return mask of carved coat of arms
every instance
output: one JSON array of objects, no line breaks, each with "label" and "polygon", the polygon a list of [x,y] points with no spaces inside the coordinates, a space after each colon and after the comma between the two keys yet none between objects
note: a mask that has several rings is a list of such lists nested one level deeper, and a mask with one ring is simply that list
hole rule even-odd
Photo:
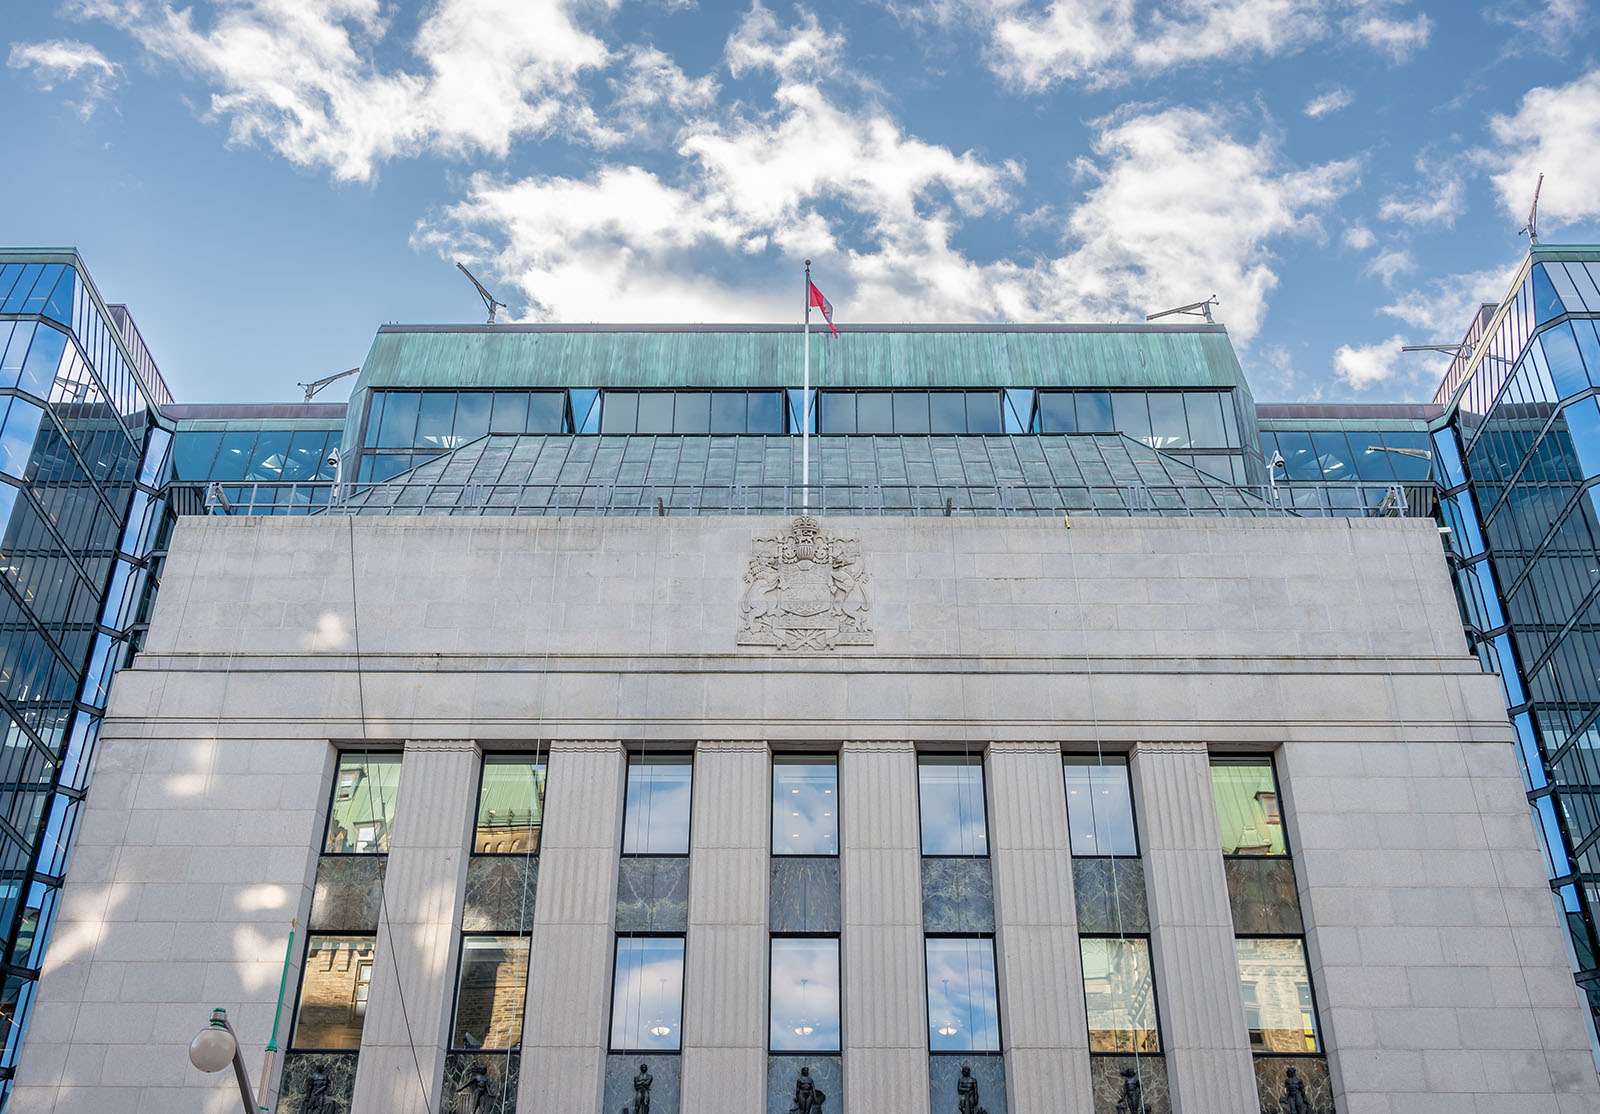
[{"label": "carved coat of arms", "polygon": [[869,578],[862,564],[858,539],[823,535],[817,519],[804,514],[794,520],[790,532],[754,539],[753,555],[744,577],[739,644],[771,646],[783,650],[831,650],[840,645],[869,645],[873,643],[869,600],[864,586]]}]

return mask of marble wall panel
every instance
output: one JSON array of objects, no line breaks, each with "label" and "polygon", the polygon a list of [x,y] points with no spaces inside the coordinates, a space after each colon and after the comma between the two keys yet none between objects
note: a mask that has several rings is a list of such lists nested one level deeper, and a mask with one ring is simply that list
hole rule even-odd
[{"label": "marble wall panel", "polygon": [[538,856],[510,855],[473,856],[468,863],[462,922],[463,932],[493,932],[523,934],[530,932],[533,920],[538,873]]},{"label": "marble wall panel", "polygon": [[[284,1054],[277,1114],[310,1114],[319,1110],[326,1114],[349,1114],[354,1089],[357,1053],[291,1052]],[[315,1076],[326,1076],[326,1085],[322,1086],[313,1081]],[[320,1098],[311,1098],[317,1092]]]},{"label": "marble wall panel", "polygon": [[[440,1094],[439,1114],[497,1114],[514,1109],[519,1070],[519,1054],[499,1051],[486,1053],[468,1052],[454,1052],[447,1054],[443,1085]],[[476,1077],[481,1074],[484,1078],[481,1085],[476,1083]]]},{"label": "marble wall panel", "polygon": [[1226,858],[1224,862],[1230,905],[1236,933],[1243,935],[1269,934],[1276,935],[1299,935],[1304,931],[1292,861],[1287,858]]},{"label": "marble wall panel", "polygon": [[1164,1057],[1157,1055],[1138,1056],[1095,1056],[1091,1058],[1091,1075],[1093,1086],[1093,1114],[1129,1114],[1130,1103],[1124,1098],[1127,1079],[1122,1073],[1126,1070],[1134,1071],[1140,1085],[1139,1100],[1149,1114],[1172,1114],[1173,1110]]},{"label": "marble wall panel", "polygon": [[831,934],[842,931],[840,875],[840,860],[836,857],[796,857],[780,856],[771,859],[769,897],[769,924],[771,932]]},{"label": "marble wall panel", "polygon": [[1147,934],[1151,930],[1142,859],[1093,857],[1072,859],[1074,890],[1079,934]]},{"label": "marble wall panel", "polygon": [[646,1064],[653,1081],[648,1092],[649,1114],[680,1114],[680,1100],[681,1062],[679,1056],[643,1053],[612,1053],[607,1056],[602,1114],[631,1114],[636,1093],[633,1081],[638,1073],[641,1064]]},{"label": "marble wall panel", "polygon": [[1257,1056],[1253,1060],[1262,1114],[1291,1114],[1291,1107],[1286,1099],[1288,1073],[1292,1069],[1304,1084],[1304,1092],[1307,1103],[1304,1114],[1335,1114],[1329,1070],[1326,1059],[1320,1056]]},{"label": "marble wall panel", "polygon": [[382,890],[388,859],[381,855],[323,855],[318,860],[309,923],[311,932],[376,933],[382,900]]},{"label": "marble wall panel", "polygon": [[[842,1056],[768,1056],[767,1114],[844,1114]],[[813,1103],[810,1111],[799,1111],[796,1106],[796,1081],[802,1066],[806,1068],[813,1083]],[[817,1094],[824,1097],[820,1101],[814,1101]]]},{"label": "marble wall panel", "polygon": [[689,862],[687,856],[666,856],[626,857],[620,859],[615,924],[616,932],[686,932],[688,923],[688,876]]},{"label": "marble wall panel", "polygon": [[922,863],[922,898],[924,930],[931,933],[991,933],[995,927],[992,877],[989,858],[980,857],[962,858],[923,858]]},{"label": "marble wall panel", "polygon": [[960,1109],[957,1085],[963,1067],[971,1066],[973,1078],[978,1082],[978,1108],[988,1114],[1006,1114],[1007,1108],[1004,1063],[1002,1055],[943,1054],[930,1056],[930,1078],[931,1114],[958,1114]]}]

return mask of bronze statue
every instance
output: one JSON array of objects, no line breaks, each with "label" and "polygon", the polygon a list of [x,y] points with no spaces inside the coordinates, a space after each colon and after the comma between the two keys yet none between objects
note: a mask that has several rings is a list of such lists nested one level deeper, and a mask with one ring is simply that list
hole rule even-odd
[{"label": "bronze statue", "polygon": [[809,1067],[802,1066],[796,1079],[795,1092],[789,1114],[821,1114],[821,1110],[826,1098],[825,1093],[815,1088],[814,1082],[809,1075]]},{"label": "bronze statue", "polygon": [[1280,1098],[1281,1108],[1284,1114],[1313,1114],[1313,1109],[1306,1091],[1305,1082],[1298,1077],[1295,1067],[1289,1067],[1286,1074],[1284,1094]]},{"label": "bronze statue", "polygon": [[300,1107],[300,1114],[336,1114],[332,1099],[327,1093],[329,1080],[326,1074],[318,1072],[312,1074],[307,1080],[302,1096]]},{"label": "bronze statue", "polygon": [[488,1114],[492,1101],[486,1063],[480,1060],[474,1062],[469,1070],[466,1082],[457,1090],[455,1101],[455,1114]]},{"label": "bronze statue", "polygon": [[1150,1114],[1150,1106],[1142,1101],[1142,1084],[1135,1068],[1127,1067],[1120,1071],[1123,1082],[1122,1093],[1116,1105],[1116,1114]]},{"label": "bronze statue", "polygon": [[640,1063],[639,1072],[634,1078],[633,1083],[635,1094],[630,1114],[649,1114],[650,1108],[650,1099],[649,1094],[654,1077],[650,1074],[646,1063]]},{"label": "bronze statue", "polygon": [[958,1114],[978,1114],[979,1090],[977,1080],[973,1078],[971,1066],[964,1064],[961,1069],[961,1074],[956,1084],[956,1090],[958,1097]]}]

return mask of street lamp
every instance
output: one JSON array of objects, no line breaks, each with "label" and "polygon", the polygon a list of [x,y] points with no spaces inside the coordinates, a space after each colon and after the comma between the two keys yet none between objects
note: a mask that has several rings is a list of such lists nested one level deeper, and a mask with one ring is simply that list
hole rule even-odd
[{"label": "street lamp", "polygon": [[237,1038],[228,1021],[225,1009],[219,1007],[214,1010],[208,1027],[200,1032],[192,1041],[189,1050],[189,1059],[196,1068],[207,1073],[220,1072],[231,1064],[234,1070],[246,1114],[259,1114],[257,1108]]}]

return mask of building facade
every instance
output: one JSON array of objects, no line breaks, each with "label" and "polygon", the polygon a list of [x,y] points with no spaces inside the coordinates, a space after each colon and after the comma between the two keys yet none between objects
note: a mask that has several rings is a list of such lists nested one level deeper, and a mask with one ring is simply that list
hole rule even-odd
[{"label": "building facade", "polygon": [[[226,1003],[246,1049],[283,1048],[260,1102],[281,1114],[382,1111],[749,1111],[1165,1111],[1367,1112],[1446,1101],[1475,1110],[1590,1110],[1598,1101],[1592,1026],[1573,983],[1594,973],[1584,881],[1581,769],[1550,735],[1525,637],[1583,637],[1577,618],[1536,630],[1480,620],[1467,586],[1501,589],[1516,558],[1484,483],[1510,450],[1475,438],[1498,419],[1539,462],[1518,409],[1463,408],[1488,372],[1456,368],[1430,406],[1256,406],[1222,326],[860,326],[813,347],[814,398],[796,388],[801,338],[791,327],[384,326],[345,405],[181,406],[139,395],[141,470],[119,517],[115,617],[99,622],[83,671],[124,663],[101,731],[102,680],[73,704],[91,727],[51,791],[73,806],[101,741],[63,899],[11,932],[43,975],[10,1110],[236,1109],[240,1099],[182,1055],[212,1005]],[[126,311],[107,309],[119,358],[154,375]],[[1572,299],[1514,340],[1521,361],[1579,313]],[[1510,310],[1475,318],[1474,353],[1514,318]],[[32,989],[11,1016],[19,1045]]]}]

